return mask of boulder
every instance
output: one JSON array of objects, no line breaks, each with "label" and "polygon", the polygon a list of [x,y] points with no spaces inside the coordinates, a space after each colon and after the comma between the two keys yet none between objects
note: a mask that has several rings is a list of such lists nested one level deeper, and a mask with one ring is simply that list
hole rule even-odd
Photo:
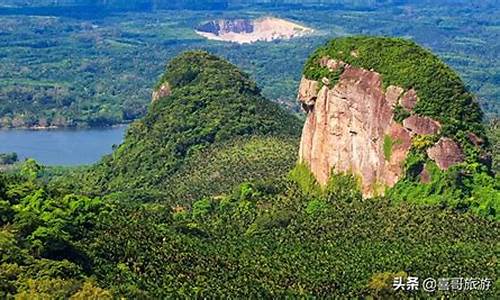
[{"label": "boulder", "polygon": [[387,101],[389,102],[391,106],[395,106],[397,104],[400,97],[404,92],[404,89],[400,87],[392,85],[388,87],[387,87],[385,95]]},{"label": "boulder", "polygon": [[427,149],[427,153],[430,159],[436,162],[436,163],[441,170],[446,170],[452,166],[464,161],[464,155],[459,145],[454,141],[452,139],[443,137],[431,148]]},{"label": "boulder", "polygon": [[431,182],[431,176],[429,172],[426,167],[425,165],[424,167],[421,172],[420,171],[419,178],[420,182],[426,184]]},{"label": "boulder", "polygon": [[413,134],[424,135],[433,135],[439,133],[441,127],[440,123],[428,117],[413,115],[403,120],[403,126],[407,129]]},{"label": "boulder", "polygon": [[301,104],[303,109],[307,112],[308,111],[314,107],[314,104],[317,98],[318,93],[318,89],[320,85],[319,82],[312,80],[307,79],[304,77],[302,77],[298,93],[298,98]]},{"label": "boulder", "polygon": [[154,102],[160,99],[161,98],[171,95],[171,88],[168,82],[164,82],[159,88],[153,91],[152,96],[152,102]]},{"label": "boulder", "polygon": [[399,103],[401,106],[409,111],[413,111],[414,108],[418,100],[418,97],[416,92],[414,89],[410,89],[401,97]]}]

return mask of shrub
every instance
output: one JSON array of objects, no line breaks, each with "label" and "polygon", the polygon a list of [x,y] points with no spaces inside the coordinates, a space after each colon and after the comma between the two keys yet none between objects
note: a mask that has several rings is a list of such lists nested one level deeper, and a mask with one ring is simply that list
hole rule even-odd
[{"label": "shrub", "polygon": [[412,148],[418,151],[424,151],[428,148],[434,145],[437,141],[439,137],[435,135],[417,135],[412,138]]},{"label": "shrub", "polygon": [[324,200],[320,199],[314,199],[308,202],[308,203],[305,211],[310,215],[315,216],[322,213],[323,212],[328,208],[328,205]]},{"label": "shrub", "polygon": [[318,196],[322,194],[321,188],[316,179],[310,170],[308,166],[304,163],[298,163],[292,171],[290,172],[289,176],[290,180],[296,183],[300,188],[303,193],[310,196]]},{"label": "shrub", "polygon": [[333,171],[331,175],[325,190],[325,196],[326,200],[330,203],[340,201],[349,203],[358,200],[362,199],[362,194],[360,190],[360,178],[358,178],[352,174],[335,174]]},{"label": "shrub", "polygon": [[199,218],[203,217],[207,215],[211,212],[213,207],[212,204],[211,200],[208,198],[204,198],[193,203],[192,210],[192,214],[194,218]]}]

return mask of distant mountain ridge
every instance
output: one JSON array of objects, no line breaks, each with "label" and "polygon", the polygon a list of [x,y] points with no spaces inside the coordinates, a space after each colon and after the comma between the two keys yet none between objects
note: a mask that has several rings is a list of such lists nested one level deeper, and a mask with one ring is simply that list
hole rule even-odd
[{"label": "distant mountain ridge", "polygon": [[247,5],[269,5],[273,6],[288,5],[300,5],[304,6],[315,5],[326,6],[336,5],[346,7],[358,7],[356,8],[376,7],[390,5],[405,5],[409,4],[416,5],[459,5],[480,6],[484,7],[489,6],[498,7],[498,1],[490,0],[472,3],[466,0],[440,0],[436,1],[422,0],[383,0],[379,1],[371,0],[359,0],[355,1],[345,0],[255,0],[131,0],[33,0],[0,0],[0,6],[23,7],[62,6],[98,6],[111,8],[134,9],[224,9],[244,6]]}]

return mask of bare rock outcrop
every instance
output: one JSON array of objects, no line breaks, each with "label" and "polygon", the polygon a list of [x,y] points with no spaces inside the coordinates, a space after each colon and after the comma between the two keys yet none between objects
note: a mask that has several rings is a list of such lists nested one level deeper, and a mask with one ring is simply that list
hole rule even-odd
[{"label": "bare rock outcrop", "polygon": [[214,34],[218,36],[228,33],[250,33],[254,31],[254,26],[252,20],[239,19],[234,20],[216,20],[212,21],[199,25],[196,29],[200,31]]},{"label": "bare rock outcrop", "polygon": [[404,92],[404,89],[400,87],[391,85],[386,89],[386,93],[385,96],[387,101],[391,106],[395,106],[397,104],[400,97]]},{"label": "bare rock outcrop", "polygon": [[[319,66],[332,72],[341,71],[338,81],[332,83],[329,78],[320,78],[316,81],[303,77],[299,88],[298,99],[307,115],[302,134],[299,157],[301,162],[307,164],[319,183],[325,186],[332,172],[339,173],[351,173],[360,178],[363,197],[370,197],[383,194],[387,188],[393,187],[404,175],[404,163],[417,135],[441,135],[442,123],[429,117],[416,114],[414,109],[420,99],[413,88],[406,90],[401,87],[393,85],[383,88],[381,75],[375,71],[355,67],[339,60],[324,56],[318,60]],[[442,171],[454,165],[464,161],[465,156],[457,141],[442,136],[437,143],[426,150],[428,158],[434,161]],[[401,124],[395,121],[395,110],[399,105],[408,111],[410,116],[404,119]],[[432,179],[428,170],[424,167],[419,175],[421,183],[429,183]],[[471,142],[479,148],[485,141],[471,132],[468,136]]]},{"label": "bare rock outcrop", "polygon": [[409,89],[400,99],[399,104],[404,108],[412,112],[418,100],[418,97],[416,91],[413,89]]},{"label": "bare rock outcrop", "polygon": [[449,138],[442,137],[432,148],[427,149],[427,153],[430,159],[434,160],[438,166],[441,170],[445,170],[454,165],[463,162],[465,158],[463,153],[460,147],[456,142]]},{"label": "bare rock outcrop", "polygon": [[[410,132],[402,126],[394,121],[394,104],[403,91],[399,88],[393,88],[387,92],[383,89],[380,74],[367,70],[336,62],[335,65],[341,65],[345,68],[337,84],[331,90],[325,85],[317,92],[317,84],[303,77],[299,90],[299,100],[307,109],[308,114],[303,130],[300,148],[300,160],[308,164],[320,184],[326,184],[332,171],[340,173],[350,172],[362,178],[362,193],[367,197],[383,193],[385,188],[393,186],[403,175],[402,165],[411,146],[411,139]],[[325,63],[333,67],[334,62]]]},{"label": "bare rock outcrop", "polygon": [[299,99],[301,99],[301,103],[302,107],[306,112],[310,111],[314,105],[317,98],[319,85],[319,82],[312,80],[310,80],[303,78],[300,85],[298,93],[299,93]]},{"label": "bare rock outcrop", "polygon": [[154,102],[160,99],[161,98],[169,96],[171,93],[171,88],[169,83],[168,82],[164,82],[159,88],[153,91],[152,96],[152,102]]},{"label": "bare rock outcrop", "polygon": [[332,59],[328,57],[324,57],[319,60],[319,62],[320,66],[328,68],[330,71],[334,71],[346,65],[344,62],[338,60]]},{"label": "bare rock outcrop", "polygon": [[433,135],[438,133],[441,128],[441,126],[439,122],[432,119],[432,118],[417,115],[413,115],[403,120],[403,126],[407,129],[413,134],[424,135]]}]

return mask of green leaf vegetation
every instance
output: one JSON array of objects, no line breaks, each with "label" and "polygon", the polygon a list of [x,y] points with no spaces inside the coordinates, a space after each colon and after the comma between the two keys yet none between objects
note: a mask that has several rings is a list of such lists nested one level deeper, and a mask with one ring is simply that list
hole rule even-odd
[{"label": "green leaf vegetation", "polygon": [[[383,198],[363,201],[353,176],[334,176],[331,183],[313,197],[294,180],[285,177],[278,190],[275,185],[243,183],[230,194],[199,198],[192,206],[171,206],[169,202],[149,203],[134,201],[127,194],[117,194],[99,198],[63,194],[29,178],[11,175],[0,177],[2,218],[0,226],[0,294],[2,298],[64,298],[89,299],[88,297],[144,299],[173,298],[282,298],[286,297],[351,298],[379,297],[402,298],[410,296],[404,292],[395,293],[391,287],[393,276],[444,277],[465,276],[499,278],[496,246],[500,229],[499,223],[471,213],[460,212],[433,205],[422,206],[406,202],[396,204]],[[485,292],[468,292],[469,297],[496,298],[493,289]],[[428,297],[426,293],[420,290],[412,297]],[[441,291],[433,296],[446,297]]]},{"label": "green leaf vegetation", "polygon": [[[391,287],[393,277],[446,278],[458,277],[499,278],[498,241],[500,224],[497,220],[499,185],[481,165],[468,163],[445,172],[438,172],[435,165],[426,164],[425,149],[437,137],[418,137],[405,166],[406,178],[392,190],[390,196],[363,200],[359,188],[359,179],[349,174],[332,175],[326,186],[320,187],[306,165],[296,163],[299,121],[262,97],[252,81],[230,64],[204,52],[187,52],[172,62],[164,79],[172,85],[172,94],[153,103],[146,117],[132,125],[123,144],[93,168],[69,170],[47,170],[30,159],[8,174],[0,174],[0,298],[35,299],[118,299],[219,298],[423,298],[431,296],[421,290],[412,293],[396,292]],[[498,298],[498,289],[471,291],[465,296],[476,298]],[[418,179],[423,163],[431,175],[430,184],[419,184]],[[444,298],[450,295],[437,291],[432,297]]]}]

